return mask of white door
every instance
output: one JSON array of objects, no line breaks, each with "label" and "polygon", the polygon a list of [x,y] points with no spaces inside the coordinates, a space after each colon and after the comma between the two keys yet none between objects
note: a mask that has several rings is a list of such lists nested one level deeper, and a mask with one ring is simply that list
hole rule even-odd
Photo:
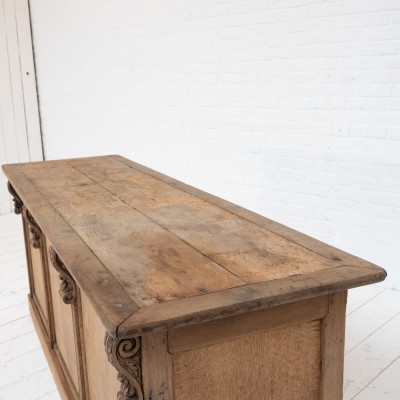
[{"label": "white door", "polygon": [[[40,129],[40,125],[31,34],[28,0],[0,0],[0,164],[43,160],[43,156]],[[0,214],[11,212],[11,198],[7,191],[6,178],[1,171],[0,176]]]}]

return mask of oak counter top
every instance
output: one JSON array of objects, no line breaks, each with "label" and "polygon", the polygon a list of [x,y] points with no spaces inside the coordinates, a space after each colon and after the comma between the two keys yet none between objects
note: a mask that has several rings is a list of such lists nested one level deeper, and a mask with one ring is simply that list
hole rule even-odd
[{"label": "oak counter top", "polygon": [[174,328],[345,290],[385,279],[386,272],[380,267],[321,242],[238,206],[197,189],[117,155],[5,165],[3,169],[16,195],[24,204],[47,236],[79,287],[89,299],[108,331],[121,338]]}]

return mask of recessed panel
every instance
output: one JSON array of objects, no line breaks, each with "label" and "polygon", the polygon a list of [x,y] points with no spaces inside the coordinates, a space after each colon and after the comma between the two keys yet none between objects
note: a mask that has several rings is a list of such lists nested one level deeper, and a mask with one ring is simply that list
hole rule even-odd
[{"label": "recessed panel", "polygon": [[230,399],[273,400],[281,399],[288,400],[317,400],[319,391],[320,367],[321,356],[320,351],[320,344],[321,322],[317,320],[227,341],[213,345],[180,353],[173,356],[173,366],[174,400],[205,400]]}]

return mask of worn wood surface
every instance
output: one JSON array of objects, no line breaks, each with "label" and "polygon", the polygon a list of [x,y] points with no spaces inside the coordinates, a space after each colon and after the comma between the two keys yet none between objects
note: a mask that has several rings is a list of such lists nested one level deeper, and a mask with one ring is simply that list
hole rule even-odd
[{"label": "worn wood surface", "polygon": [[[150,332],[169,329],[198,323],[265,308],[323,295],[333,292],[344,290],[350,287],[355,287],[361,284],[359,268],[345,266],[329,270],[323,270],[318,272],[292,277],[286,279],[269,281],[238,288],[213,293],[206,296],[200,296],[158,304],[140,309],[119,326],[117,334],[121,337],[128,337]],[[364,282],[366,285],[372,277],[372,270]],[[380,279],[377,274],[376,279]]]},{"label": "worn wood surface", "polygon": [[35,287],[34,293],[40,305],[41,312],[45,321],[47,321],[47,306],[45,284],[44,277],[43,264],[41,256],[41,251],[38,249],[32,249],[31,252],[32,266],[33,276],[33,280]]},{"label": "worn wood surface", "polygon": [[232,315],[338,291],[384,279],[386,273],[381,268],[340,251],[248,211],[118,156],[106,156],[11,165],[2,167],[15,190],[63,259],[76,282],[88,298],[107,329],[120,337],[160,330]]},{"label": "worn wood surface", "polygon": [[113,400],[117,398],[117,393],[120,389],[120,384],[117,379],[117,371],[108,361],[106,352],[104,346],[104,339],[106,331],[99,318],[96,314],[88,298],[83,294],[81,298],[83,333],[83,340],[86,356],[86,362],[85,369],[87,377],[88,400]]},{"label": "worn wood surface", "polygon": [[[108,331],[115,332],[117,326],[138,308],[126,291],[122,289],[120,284],[70,226],[29,180],[17,169],[11,168],[10,175],[17,177],[20,191],[19,195],[32,214],[46,236],[51,239],[53,245],[62,258],[80,288],[88,295],[95,309]],[[40,163],[33,163],[30,165],[37,165]]]},{"label": "worn wood surface", "polygon": [[43,261],[41,248],[33,248],[30,239],[29,227],[25,217],[23,219],[25,240],[26,246],[28,265],[28,269],[30,274],[31,290],[30,294],[35,297],[35,300],[38,304],[38,310],[45,325],[48,331],[48,285],[46,285],[46,275],[45,266]]},{"label": "worn wood surface", "polygon": [[343,397],[343,373],[344,353],[345,323],[347,296],[347,291],[329,294],[329,314],[322,320],[321,341],[321,367],[320,400],[341,400]]},{"label": "worn wood surface", "polygon": [[[396,379],[396,356],[397,333],[400,328],[400,314],[396,316],[400,309],[400,293],[374,285],[371,285],[349,291],[346,324],[346,343],[344,399],[349,399],[355,397],[359,400],[364,400],[364,393],[379,398],[386,396],[396,398],[396,394],[400,392],[399,383]],[[2,355],[5,363],[2,370],[2,385],[0,389],[0,398],[9,399],[13,398],[25,388],[24,393],[29,393],[29,400],[45,397],[56,398],[55,385],[46,367],[38,342],[24,304],[25,293],[29,292],[28,283],[24,278],[21,282],[21,262],[24,256],[23,237],[21,227],[21,217],[9,214],[0,217],[0,224],[3,228],[0,233],[0,259],[6,272],[0,283],[3,291],[0,307],[3,314],[3,322],[10,322],[3,326],[3,334]],[[46,340],[42,334],[45,330],[36,324],[38,333],[42,340],[42,345],[47,355],[55,354],[46,346]],[[55,374],[55,380],[61,377]],[[17,331],[20,335],[14,336]],[[357,346],[364,341],[363,345]]]},{"label": "worn wood surface", "polygon": [[46,334],[45,336],[46,329],[42,321],[35,302],[30,296],[29,301],[30,314],[33,322],[40,341],[41,345],[54,378],[60,396],[62,400],[69,400],[74,399],[74,395],[71,390],[70,385],[68,381],[65,377],[62,368],[56,355],[49,345]]},{"label": "worn wood surface", "polygon": [[172,357],[168,350],[168,336],[166,331],[158,333],[146,335],[142,337],[142,362],[143,390],[144,400],[174,400],[173,389],[172,364]]},{"label": "worn wood surface", "polygon": [[[59,273],[50,265],[49,271],[50,273],[50,279],[52,300],[54,316],[55,338],[55,342],[54,347],[59,358],[60,363],[64,368],[64,372],[67,378],[71,380],[70,384],[79,394],[79,376],[78,367],[79,367],[76,349],[77,338],[75,337],[74,318],[71,305],[64,303],[59,293],[60,285]],[[77,394],[75,397],[78,398]]]},{"label": "worn wood surface", "polygon": [[334,261],[340,262],[344,265],[349,265],[371,267],[377,267],[374,264],[329,245],[309,236],[295,230],[228,201],[184,183],[154,170],[118,155],[110,155],[109,157],[120,162],[133,169],[144,173],[194,196],[232,213],[249,222],[264,228],[292,242]]},{"label": "worn wood surface", "polygon": [[233,399],[270,400],[282,399],[289,400],[318,400],[318,394],[320,374],[320,330],[321,324],[319,320],[297,324],[293,326],[247,336],[192,350],[173,355],[174,400]]},{"label": "worn wood surface", "polygon": [[168,351],[173,354],[178,353],[196,348],[203,347],[237,338],[297,324],[301,322],[320,319],[327,315],[328,311],[328,296],[323,296],[311,299],[269,308],[220,319],[193,325],[190,325],[168,331]]}]

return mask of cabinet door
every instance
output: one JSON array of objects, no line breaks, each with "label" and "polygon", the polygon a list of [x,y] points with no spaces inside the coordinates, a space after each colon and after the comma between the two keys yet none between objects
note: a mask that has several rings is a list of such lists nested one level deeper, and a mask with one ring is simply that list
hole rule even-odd
[{"label": "cabinet door", "polygon": [[111,364],[108,360],[105,345],[105,340],[106,330],[94,310],[87,296],[82,293],[82,317],[84,337],[84,344],[86,356],[86,363],[88,390],[88,400],[117,400],[117,394],[121,389],[121,384],[117,379],[118,372]]},{"label": "cabinet door", "polygon": [[26,208],[24,208],[23,217],[23,222],[28,268],[30,284],[30,295],[33,299],[36,307],[46,331],[45,333],[49,341],[50,333],[50,324],[49,320],[51,313],[50,309],[51,305],[49,294],[49,281],[47,260],[45,238],[40,228],[34,218]]},{"label": "cabinet door", "polygon": [[80,324],[80,298],[79,291],[67,268],[50,243],[48,245],[48,257],[52,305],[53,310],[54,328],[54,337],[53,348],[70,389],[73,395],[74,399],[84,399],[85,397],[81,343]]}]

